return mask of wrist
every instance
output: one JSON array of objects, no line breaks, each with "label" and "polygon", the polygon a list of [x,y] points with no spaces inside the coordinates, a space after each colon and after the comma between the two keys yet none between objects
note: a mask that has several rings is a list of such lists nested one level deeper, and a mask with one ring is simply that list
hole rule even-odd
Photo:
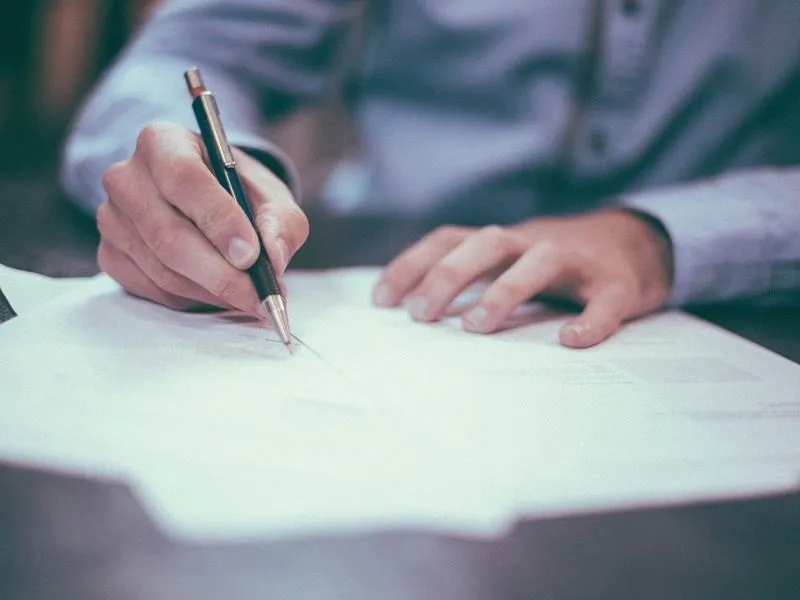
[{"label": "wrist", "polygon": [[231,142],[234,146],[234,154],[238,154],[260,165],[265,168],[286,187],[287,187],[299,205],[301,198],[300,177],[292,161],[279,147],[269,143],[257,144],[258,140],[252,140],[242,139],[239,143]]},{"label": "wrist", "polygon": [[601,211],[593,216],[608,218],[605,228],[608,233],[615,236],[630,264],[637,276],[644,302],[649,310],[655,310],[663,306],[669,298],[674,274],[674,264],[672,242],[666,229],[658,219],[648,213],[626,207]]},{"label": "wrist", "polygon": [[619,210],[620,215],[631,223],[632,231],[632,246],[631,251],[641,258],[646,270],[645,279],[649,283],[658,299],[658,305],[664,304],[669,296],[674,276],[674,258],[672,241],[666,228],[659,219],[648,213],[632,208],[626,207]]},{"label": "wrist", "polygon": [[273,154],[267,151],[257,149],[250,147],[240,147],[237,148],[243,153],[260,163],[264,166],[288,187],[291,188],[292,182],[287,166]]}]

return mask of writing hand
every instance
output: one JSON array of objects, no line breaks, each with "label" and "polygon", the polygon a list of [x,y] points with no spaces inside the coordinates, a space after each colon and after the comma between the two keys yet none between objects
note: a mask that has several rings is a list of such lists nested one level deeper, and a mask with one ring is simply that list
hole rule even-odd
[{"label": "writing hand", "polygon": [[[112,165],[103,175],[103,184],[109,199],[98,209],[97,222],[101,237],[98,253],[98,266],[132,294],[181,310],[212,306],[235,308],[255,314],[258,308],[258,298],[245,269],[254,263],[259,251],[256,232],[235,200],[222,188],[204,162],[202,141],[196,134],[174,124],[153,124],[144,128],[138,137],[134,153],[129,159]],[[235,149],[238,171],[255,216],[256,223],[276,272],[282,274],[288,262],[308,237],[308,221],[281,180],[255,159]]]}]

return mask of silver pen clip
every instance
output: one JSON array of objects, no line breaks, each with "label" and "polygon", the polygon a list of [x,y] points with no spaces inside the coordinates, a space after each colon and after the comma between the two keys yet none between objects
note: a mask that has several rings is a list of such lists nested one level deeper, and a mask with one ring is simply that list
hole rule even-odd
[{"label": "silver pen clip", "polygon": [[193,67],[184,74],[186,83],[193,98],[201,103],[208,118],[210,132],[214,146],[225,167],[235,167],[236,163],[221,120],[218,106],[215,98],[206,87],[198,69]]}]

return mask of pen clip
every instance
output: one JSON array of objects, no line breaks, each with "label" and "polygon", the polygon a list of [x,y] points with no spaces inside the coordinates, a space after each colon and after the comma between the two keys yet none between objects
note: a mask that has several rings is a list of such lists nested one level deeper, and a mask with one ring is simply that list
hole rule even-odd
[{"label": "pen clip", "polygon": [[208,123],[209,133],[218,157],[225,167],[235,168],[235,160],[220,117],[220,112],[215,98],[205,85],[198,69],[192,68],[185,72],[184,77],[194,102],[200,103],[204,115]]},{"label": "pen clip", "polygon": [[235,167],[235,160],[221,121],[216,100],[208,91],[199,97],[200,101],[208,105],[207,113],[210,123],[210,132],[219,154],[225,167]]}]

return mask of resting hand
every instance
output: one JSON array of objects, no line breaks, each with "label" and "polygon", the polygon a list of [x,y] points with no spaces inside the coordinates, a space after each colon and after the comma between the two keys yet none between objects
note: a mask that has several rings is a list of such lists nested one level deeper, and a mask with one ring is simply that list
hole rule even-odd
[{"label": "resting hand", "polygon": [[633,213],[617,210],[570,217],[536,219],[513,227],[490,226],[485,228],[443,227],[433,232],[390,263],[374,291],[374,302],[384,306],[395,306],[405,299],[412,315],[418,321],[428,322],[440,319],[460,292],[479,279],[491,275],[494,280],[477,303],[462,315],[462,325],[467,331],[485,333],[496,331],[517,307],[539,294],[572,300],[584,306],[583,313],[569,322],[560,330],[560,342],[566,346],[580,348],[595,345],[614,333],[623,322],[658,309],[668,298],[672,274],[671,248],[667,237],[656,225]]},{"label": "resting hand", "polygon": [[[245,269],[253,264],[258,254],[258,242],[255,230],[235,201],[219,184],[204,162],[200,137],[176,125],[160,124],[144,128],[138,138],[135,151],[129,159],[111,166],[104,175],[103,184],[109,199],[98,209],[97,220],[101,237],[98,253],[98,265],[132,294],[181,310],[211,306],[234,308],[253,313],[258,310],[258,298]],[[283,182],[252,157],[234,149],[238,170],[268,254],[278,272],[282,273],[291,257],[304,242],[308,234],[308,221]]]}]

